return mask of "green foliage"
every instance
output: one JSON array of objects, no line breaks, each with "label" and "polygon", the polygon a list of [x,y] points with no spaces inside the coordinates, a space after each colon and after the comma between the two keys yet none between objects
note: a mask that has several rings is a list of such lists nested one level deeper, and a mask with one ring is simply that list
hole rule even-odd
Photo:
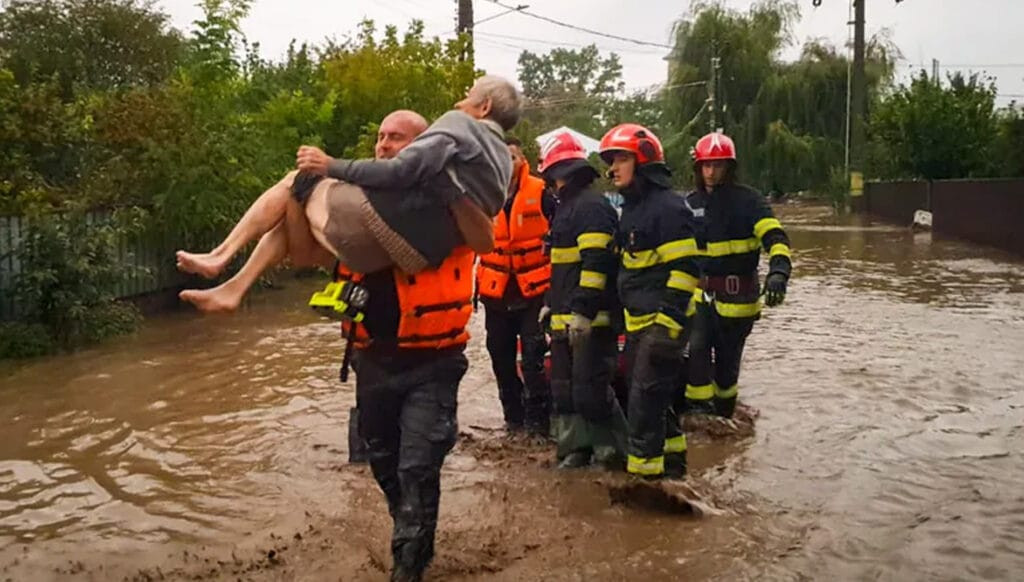
[{"label": "green foliage", "polygon": [[1024,177],[1024,115],[1014,102],[1007,108],[999,113],[999,133],[997,138],[995,159],[1000,170],[1000,174],[1005,177]]},{"label": "green foliage", "polygon": [[180,34],[169,28],[167,15],[152,9],[151,2],[136,0],[9,0],[0,12],[0,67],[10,70],[20,84],[54,80],[62,96],[69,97],[77,87],[102,90],[160,83],[173,71],[181,55],[182,41]]},{"label": "green foliage", "polygon": [[21,359],[41,356],[53,353],[57,348],[46,328],[40,324],[17,322],[1,322],[0,327],[0,360],[7,359]]},{"label": "green foliage", "polygon": [[[688,17],[677,23],[675,49],[669,56],[669,83],[664,93],[667,156],[678,176],[692,174],[688,152],[697,138],[710,130],[710,91],[713,74],[712,57],[718,57],[720,65],[715,92],[715,128],[721,128],[737,142],[741,178],[760,189],[805,190],[828,190],[830,182],[830,168],[843,165],[844,155],[848,59],[818,40],[805,44],[796,62],[781,62],[779,54],[790,42],[790,29],[799,16],[798,4],[790,0],[767,0],[756,3],[746,12],[731,10],[715,2],[697,2]],[[877,101],[891,83],[896,49],[884,33],[870,40],[865,59],[870,100]]]},{"label": "green foliage", "polygon": [[15,280],[14,295],[17,303],[24,311],[22,318],[26,324],[43,326],[55,346],[70,348],[91,343],[134,330],[140,319],[133,307],[115,302],[117,286],[133,273],[122,261],[118,249],[121,241],[131,234],[129,227],[114,220],[102,221],[80,211],[70,211],[61,215],[44,214],[30,217],[16,254],[22,268]]},{"label": "green foliage", "polygon": [[948,84],[942,85],[930,79],[923,70],[908,86],[901,87],[874,110],[870,125],[872,166],[874,175],[887,178],[916,177],[939,179],[987,176],[997,172],[997,142],[994,138],[999,132],[998,121],[994,108],[996,90],[993,83],[983,81],[976,75],[965,77],[959,73],[948,76]]}]

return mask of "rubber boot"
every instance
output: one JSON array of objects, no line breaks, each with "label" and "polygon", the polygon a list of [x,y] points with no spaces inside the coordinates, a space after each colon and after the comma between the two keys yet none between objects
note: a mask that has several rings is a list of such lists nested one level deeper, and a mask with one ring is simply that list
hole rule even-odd
[{"label": "rubber boot", "polygon": [[712,400],[705,400],[685,399],[685,407],[683,413],[685,415],[712,415],[716,414],[716,410],[715,405]]},{"label": "rubber boot", "polygon": [[665,467],[664,478],[671,480],[684,480],[687,472],[686,453],[665,453]]},{"label": "rubber boot", "polygon": [[716,397],[714,400],[714,413],[719,416],[725,418],[732,418],[734,413],[737,400],[736,396],[729,398],[720,398]]},{"label": "rubber boot", "polygon": [[421,582],[423,578],[423,574],[422,570],[413,570],[400,566],[396,565],[391,572],[390,582]]},{"label": "rubber boot", "polygon": [[628,439],[628,425],[624,414],[620,408],[616,406],[610,419],[604,423],[591,423],[592,438],[595,462],[603,466],[606,470],[620,472],[626,469],[626,450]]},{"label": "rubber boot", "polygon": [[557,441],[556,458],[558,462],[558,468],[563,469],[580,468],[590,464],[592,455],[591,446],[591,430],[586,421],[578,414],[570,415],[555,415],[552,420],[552,427]]},{"label": "rubber boot", "polygon": [[349,457],[348,462],[351,464],[364,464],[368,462],[367,447],[365,442],[359,434],[359,429],[358,420],[359,416],[357,407],[352,407],[350,411],[348,434]]}]

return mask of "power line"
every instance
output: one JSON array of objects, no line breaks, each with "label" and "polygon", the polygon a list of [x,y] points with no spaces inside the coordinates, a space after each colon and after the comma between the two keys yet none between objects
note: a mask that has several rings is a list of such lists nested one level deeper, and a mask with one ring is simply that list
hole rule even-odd
[{"label": "power line", "polygon": [[523,42],[536,43],[557,46],[563,46],[585,48],[585,47],[594,46],[601,50],[612,52],[619,52],[637,54],[649,54],[647,55],[661,54],[660,51],[602,46],[592,43],[587,44],[545,40],[541,39],[523,37],[478,31],[475,35],[502,39],[513,40]]},{"label": "power line", "polygon": [[[590,29],[578,26],[524,10],[519,10],[518,13],[562,27],[594,35],[639,45],[644,46],[649,46],[668,49],[672,49],[675,47],[665,44],[657,43],[619,36]],[[486,0],[492,3],[513,11],[515,7],[507,5],[497,0]]]}]

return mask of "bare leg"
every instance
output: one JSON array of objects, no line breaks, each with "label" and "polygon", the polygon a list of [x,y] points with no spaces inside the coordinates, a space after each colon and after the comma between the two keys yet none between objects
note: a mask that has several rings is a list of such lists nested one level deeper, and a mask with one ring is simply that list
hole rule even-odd
[{"label": "bare leg", "polygon": [[245,294],[266,269],[281,262],[287,253],[287,235],[283,221],[263,236],[244,266],[229,280],[215,288],[204,290],[185,290],[179,293],[179,299],[193,304],[202,312],[224,312],[236,310]]},{"label": "bare leg", "polygon": [[187,252],[180,250],[176,252],[177,266],[180,270],[210,278],[218,276],[228,264],[234,255],[248,242],[268,232],[283,219],[289,202],[295,204],[291,194],[291,188],[296,172],[290,172],[283,179],[263,193],[250,207],[223,242],[210,252],[201,254]]},{"label": "bare leg", "polygon": [[[200,310],[206,312],[226,312],[236,310],[245,294],[265,270],[279,263],[288,255],[294,266],[302,267],[321,266],[329,267],[333,265],[334,254],[323,247],[311,232],[311,226],[301,205],[289,197],[285,219],[264,235],[243,267],[234,277],[217,287],[206,290],[184,290],[178,295],[181,300],[192,303]],[[306,205],[315,208],[313,215],[319,221],[326,223],[326,188],[317,188]]]}]

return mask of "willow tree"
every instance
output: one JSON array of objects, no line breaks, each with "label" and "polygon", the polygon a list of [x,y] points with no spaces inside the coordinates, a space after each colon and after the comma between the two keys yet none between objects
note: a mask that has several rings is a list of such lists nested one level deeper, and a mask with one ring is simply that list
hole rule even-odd
[{"label": "willow tree", "polygon": [[[742,13],[708,1],[696,4],[691,15],[680,20],[675,27],[675,47],[669,58],[669,82],[664,93],[667,122],[671,129],[668,141],[670,162],[688,174],[688,152],[695,140],[712,126],[710,115],[714,114],[714,128],[721,128],[735,139],[742,161],[742,178],[760,188],[788,191],[824,188],[829,181],[831,167],[842,166],[846,129],[846,97],[849,60],[834,47],[817,40],[805,44],[797,61],[783,62],[780,52],[791,44],[791,27],[799,16],[798,4],[785,0],[764,0]],[[870,98],[876,99],[892,80],[894,47],[883,33],[870,41],[867,53],[867,74]],[[714,83],[714,101],[709,100],[712,79]]]}]

